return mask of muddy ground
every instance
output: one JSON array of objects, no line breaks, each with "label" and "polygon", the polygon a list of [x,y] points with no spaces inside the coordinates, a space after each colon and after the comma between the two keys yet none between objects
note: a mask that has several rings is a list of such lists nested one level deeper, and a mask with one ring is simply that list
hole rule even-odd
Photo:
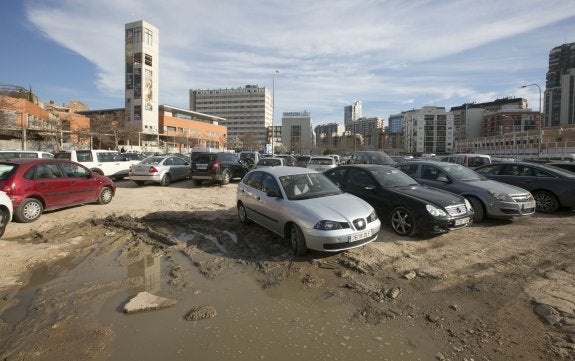
[{"label": "muddy ground", "polygon": [[[150,185],[139,188],[127,180],[117,182],[118,192],[110,205],[88,205],[47,213],[32,224],[11,223],[0,243],[0,360],[264,360],[312,359],[317,360],[570,360],[575,359],[575,213],[568,210],[511,221],[489,220],[456,232],[432,237],[402,238],[385,225],[376,242],[361,248],[335,254],[310,253],[307,257],[294,258],[287,242],[255,225],[240,225],[234,207],[236,185],[194,187],[188,180],[165,187]],[[176,302],[176,306],[127,315],[122,308],[141,290]]]}]

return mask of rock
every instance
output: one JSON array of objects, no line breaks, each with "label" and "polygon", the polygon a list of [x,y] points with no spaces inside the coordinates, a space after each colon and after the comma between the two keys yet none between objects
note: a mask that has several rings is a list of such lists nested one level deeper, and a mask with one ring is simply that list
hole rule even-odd
[{"label": "rock", "polygon": [[125,305],[123,309],[125,313],[131,313],[152,310],[156,310],[170,307],[174,306],[177,302],[176,300],[164,298],[151,294],[147,292],[140,292],[134,297]]},{"label": "rock", "polygon": [[452,305],[449,305],[449,308],[455,311],[459,310],[458,309],[458,305],[454,304],[450,304]]},{"label": "rock", "polygon": [[446,360],[446,359],[442,353],[440,352],[438,352],[435,356],[437,360],[443,361]]},{"label": "rock", "polygon": [[194,308],[188,312],[188,313],[185,317],[185,319],[189,321],[205,319],[216,317],[217,313],[216,309],[212,306],[206,305],[208,306],[202,306]]},{"label": "rock", "polygon": [[536,306],[534,310],[535,313],[542,318],[547,321],[550,325],[554,325],[560,322],[561,321],[561,317],[558,311],[555,310],[552,306],[545,304],[541,304],[537,306]]},{"label": "rock", "polygon": [[398,297],[400,293],[400,289],[398,288],[393,288],[389,290],[388,289],[387,296],[389,297],[393,299],[399,298]]},{"label": "rock", "polygon": [[411,280],[417,277],[417,276],[416,272],[412,270],[413,271],[410,271],[406,273],[405,273],[403,277],[406,279]]}]

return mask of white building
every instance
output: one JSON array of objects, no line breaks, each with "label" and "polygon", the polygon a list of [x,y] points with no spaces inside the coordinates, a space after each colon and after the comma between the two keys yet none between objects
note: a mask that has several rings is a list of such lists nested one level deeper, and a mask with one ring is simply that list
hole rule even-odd
[{"label": "white building", "polygon": [[454,135],[453,114],[450,112],[446,112],[444,107],[426,106],[424,108],[404,112],[404,143],[406,152],[410,154],[437,154],[448,153],[452,150],[454,143]]},{"label": "white building", "polygon": [[313,133],[311,114],[305,110],[304,112],[284,112],[282,116],[282,142],[288,152],[298,154],[310,154],[314,148],[314,131]]},{"label": "white building", "polygon": [[158,99],[159,41],[159,30],[147,22],[140,20],[125,25],[125,109],[127,122],[146,134],[158,134]]},{"label": "white building", "polygon": [[352,105],[351,105],[344,107],[344,124],[346,125],[362,117],[362,103],[361,101],[357,101]]}]

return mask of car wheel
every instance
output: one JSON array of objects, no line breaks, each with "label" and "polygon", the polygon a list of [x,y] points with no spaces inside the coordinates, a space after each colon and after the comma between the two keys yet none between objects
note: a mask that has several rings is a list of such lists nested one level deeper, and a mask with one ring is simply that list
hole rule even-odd
[{"label": "car wheel", "polygon": [[290,239],[292,248],[296,256],[301,256],[307,254],[307,247],[306,243],[305,238],[300,228],[296,224],[292,224],[290,228]]},{"label": "car wheel", "polygon": [[478,199],[474,197],[467,197],[467,198],[471,205],[473,209],[474,213],[473,221],[476,222],[480,222],[484,219],[485,215],[484,207],[483,206],[482,202]]},{"label": "car wheel", "polygon": [[32,198],[28,198],[23,201],[16,210],[14,214],[14,218],[19,222],[24,223],[29,223],[34,221],[38,219],[42,215],[43,211],[43,206],[41,202],[37,199]]},{"label": "car wheel", "polygon": [[227,185],[230,181],[231,177],[230,172],[228,169],[225,169],[222,173],[222,179],[220,183],[222,185]]},{"label": "car wheel", "polygon": [[8,223],[10,222],[10,214],[8,210],[6,209],[0,209],[0,236],[1,238],[4,233]]},{"label": "car wheel", "polygon": [[237,207],[239,220],[242,224],[247,225],[251,223],[251,220],[248,218],[246,210],[244,205],[242,204],[244,203],[239,203]]},{"label": "car wheel", "polygon": [[171,178],[170,175],[166,173],[166,174],[163,175],[160,182],[160,185],[166,187],[164,186],[168,186],[171,182]]},{"label": "car wheel", "polygon": [[405,236],[411,236],[415,235],[417,230],[414,218],[409,210],[402,207],[400,207],[393,210],[390,217],[391,225],[395,232],[400,235]]},{"label": "car wheel", "polygon": [[110,203],[113,197],[113,192],[111,188],[107,187],[103,187],[100,191],[98,199],[98,202],[101,204],[106,204]]},{"label": "car wheel", "polygon": [[145,181],[135,181],[133,182],[137,185],[135,186],[143,186],[145,183]]},{"label": "car wheel", "polygon": [[552,193],[545,191],[537,191],[533,192],[533,196],[536,202],[536,211],[543,213],[552,213],[558,210],[559,206],[559,203],[556,197]]}]

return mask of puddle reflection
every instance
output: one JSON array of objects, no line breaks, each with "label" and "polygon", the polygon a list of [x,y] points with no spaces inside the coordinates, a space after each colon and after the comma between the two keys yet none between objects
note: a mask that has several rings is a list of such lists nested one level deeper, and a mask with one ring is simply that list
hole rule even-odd
[{"label": "puddle reflection", "polygon": [[140,260],[132,263],[127,266],[127,274],[128,278],[133,278],[142,277],[144,282],[144,286],[135,288],[136,291],[146,291],[150,293],[160,292],[161,288],[161,257],[149,255]]}]

